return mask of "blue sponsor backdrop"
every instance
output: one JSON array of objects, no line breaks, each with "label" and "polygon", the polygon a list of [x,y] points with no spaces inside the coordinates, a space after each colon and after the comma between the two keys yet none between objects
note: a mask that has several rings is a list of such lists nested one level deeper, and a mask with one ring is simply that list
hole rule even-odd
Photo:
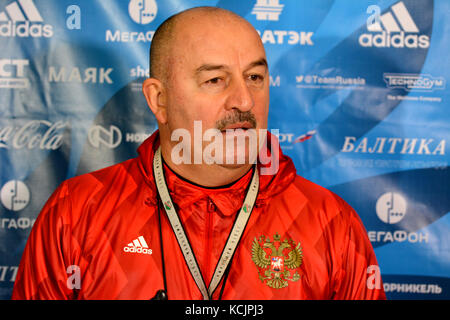
[{"label": "blue sponsor backdrop", "polygon": [[58,0],[0,0],[0,195],[0,299],[9,299],[22,252],[32,226],[41,208],[54,189],[65,179],[133,157],[139,144],[156,129],[156,123],[141,94],[141,82],[148,73],[148,52],[154,30],[167,17],[184,9],[200,5],[219,6],[236,12],[251,22],[258,31],[266,48],[270,66],[271,90],[270,128],[279,129],[279,139],[284,152],[294,159],[299,174],[336,192],[357,210],[363,221],[378,258],[387,295],[391,299],[450,299],[450,182],[449,157],[450,121],[448,83],[450,64],[448,53],[450,46],[450,2],[446,0],[404,0],[400,1],[330,0],[303,1],[295,0],[201,0],[110,0],[106,1]]}]

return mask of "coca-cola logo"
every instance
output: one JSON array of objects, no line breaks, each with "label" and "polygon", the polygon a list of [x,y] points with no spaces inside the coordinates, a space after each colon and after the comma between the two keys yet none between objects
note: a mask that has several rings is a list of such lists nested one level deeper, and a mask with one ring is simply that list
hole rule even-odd
[{"label": "coca-cola logo", "polygon": [[46,120],[32,120],[21,126],[15,126],[11,125],[0,128],[0,148],[27,149],[34,149],[36,148],[44,150],[56,150],[62,145],[63,139],[63,129],[65,129],[69,122],[59,121],[53,123]]}]

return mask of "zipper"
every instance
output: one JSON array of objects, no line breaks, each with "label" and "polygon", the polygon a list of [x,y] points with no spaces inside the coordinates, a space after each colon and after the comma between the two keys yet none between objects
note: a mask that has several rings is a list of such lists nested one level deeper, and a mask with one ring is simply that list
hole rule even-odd
[{"label": "zipper", "polygon": [[205,244],[205,251],[206,255],[205,264],[205,271],[204,278],[207,282],[208,280],[207,286],[208,288],[211,278],[210,280],[211,259],[212,255],[211,251],[212,243],[212,235],[213,219],[214,213],[216,209],[215,205],[212,200],[208,197],[207,204],[206,230],[205,235],[206,235]]}]

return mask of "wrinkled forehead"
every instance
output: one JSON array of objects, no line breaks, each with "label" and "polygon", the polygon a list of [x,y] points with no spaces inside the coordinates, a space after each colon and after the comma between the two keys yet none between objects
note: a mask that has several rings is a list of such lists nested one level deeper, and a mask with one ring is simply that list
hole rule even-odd
[{"label": "wrinkled forehead", "polygon": [[172,54],[186,63],[238,63],[246,63],[266,57],[264,47],[258,34],[251,24],[246,21],[242,18],[227,14],[209,12],[205,13],[195,14],[184,17],[178,21],[174,29],[174,36],[172,46]]}]

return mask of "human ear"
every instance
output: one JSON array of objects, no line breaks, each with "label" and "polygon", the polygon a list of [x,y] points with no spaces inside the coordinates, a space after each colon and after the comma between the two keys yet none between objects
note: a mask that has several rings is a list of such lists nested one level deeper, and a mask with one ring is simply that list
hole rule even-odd
[{"label": "human ear", "polygon": [[153,78],[147,78],[143,83],[142,89],[148,105],[151,110],[154,114],[156,118],[159,123],[163,124],[167,123],[167,115],[165,87],[160,80]]}]

